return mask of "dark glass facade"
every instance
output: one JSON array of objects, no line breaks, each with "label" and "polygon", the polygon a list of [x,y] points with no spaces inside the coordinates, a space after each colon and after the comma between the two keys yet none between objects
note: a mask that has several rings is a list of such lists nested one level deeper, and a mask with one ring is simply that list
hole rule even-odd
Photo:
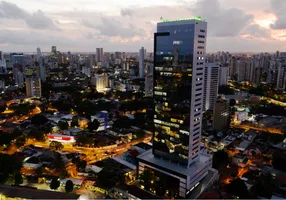
[{"label": "dark glass facade", "polygon": [[192,92],[193,65],[194,37],[195,28],[194,24],[176,24],[166,25],[167,23],[164,25],[158,25],[154,40],[155,45],[154,50],[154,102],[155,109],[154,120],[154,130],[153,151],[154,155],[160,156],[169,159],[173,161],[182,163],[187,165],[189,156],[189,143],[190,121],[190,115]]}]

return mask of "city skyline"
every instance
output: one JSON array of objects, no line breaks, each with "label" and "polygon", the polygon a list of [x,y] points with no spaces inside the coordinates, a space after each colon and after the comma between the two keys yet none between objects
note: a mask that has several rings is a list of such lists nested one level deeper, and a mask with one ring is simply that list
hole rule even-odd
[{"label": "city skyline", "polygon": [[34,52],[37,47],[41,47],[43,52],[48,52],[51,45],[56,45],[60,51],[85,52],[95,52],[95,48],[102,47],[108,52],[118,51],[135,52],[142,46],[152,51],[153,35],[157,23],[161,17],[165,19],[172,19],[197,16],[201,16],[206,19],[209,25],[209,38],[207,42],[207,52],[219,51],[242,52],[265,52],[286,51],[286,44],[284,46],[286,22],[284,17],[283,10],[286,6],[286,2],[282,0],[253,0],[249,2],[245,0],[234,1],[220,0],[168,0],[144,1],[140,0],[119,2],[112,0],[101,2],[96,2],[89,0],[80,1],[52,0],[38,1],[32,0],[28,2],[16,0],[0,1],[0,13],[2,24],[0,35],[0,45],[2,50],[8,52],[18,51],[29,52]]}]

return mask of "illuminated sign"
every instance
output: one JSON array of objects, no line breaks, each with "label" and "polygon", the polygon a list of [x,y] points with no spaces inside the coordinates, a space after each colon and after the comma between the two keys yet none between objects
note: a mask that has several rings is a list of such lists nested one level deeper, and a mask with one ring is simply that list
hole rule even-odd
[{"label": "illuminated sign", "polygon": [[75,142],[75,140],[73,136],[57,135],[49,134],[51,135],[48,135],[49,140],[53,141],[64,142]]},{"label": "illuminated sign", "polygon": [[162,18],[164,17],[159,18],[163,21],[161,22],[171,22],[184,21],[195,20],[202,21],[206,21],[206,19],[203,19],[199,16],[191,18],[180,18],[172,20],[164,19]]}]

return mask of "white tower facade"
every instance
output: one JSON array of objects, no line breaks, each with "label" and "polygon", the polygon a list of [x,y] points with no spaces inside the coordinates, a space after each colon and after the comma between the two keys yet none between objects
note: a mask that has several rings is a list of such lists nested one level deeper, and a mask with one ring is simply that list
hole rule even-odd
[{"label": "white tower facade", "polygon": [[140,78],[144,78],[144,53],[145,55],[144,47],[142,47],[139,51],[139,76]]}]

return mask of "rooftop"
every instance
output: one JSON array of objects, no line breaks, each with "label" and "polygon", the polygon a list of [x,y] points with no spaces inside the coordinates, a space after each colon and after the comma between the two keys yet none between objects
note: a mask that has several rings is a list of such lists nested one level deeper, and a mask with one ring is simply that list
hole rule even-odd
[{"label": "rooftop", "polygon": [[78,199],[79,197],[79,195],[70,193],[56,192],[43,190],[39,190],[34,188],[24,187],[16,187],[4,185],[0,185],[0,189],[1,193],[2,194],[8,197],[13,198],[35,199],[44,199],[42,198],[49,199]]},{"label": "rooftop", "polygon": [[196,171],[201,169],[204,164],[208,162],[212,155],[204,154],[200,154],[198,160],[190,165],[190,167],[188,168],[184,165],[178,163],[172,162],[168,160],[161,158],[156,157],[153,155],[151,150],[149,150],[142,154],[137,157],[137,158],[145,161],[150,162],[156,165],[160,166],[164,166],[164,168],[171,170],[180,174],[189,176],[193,175]]},{"label": "rooftop", "polygon": [[152,146],[148,144],[142,142],[140,143],[139,143],[133,146],[136,146],[145,150],[148,150],[152,148]]}]

